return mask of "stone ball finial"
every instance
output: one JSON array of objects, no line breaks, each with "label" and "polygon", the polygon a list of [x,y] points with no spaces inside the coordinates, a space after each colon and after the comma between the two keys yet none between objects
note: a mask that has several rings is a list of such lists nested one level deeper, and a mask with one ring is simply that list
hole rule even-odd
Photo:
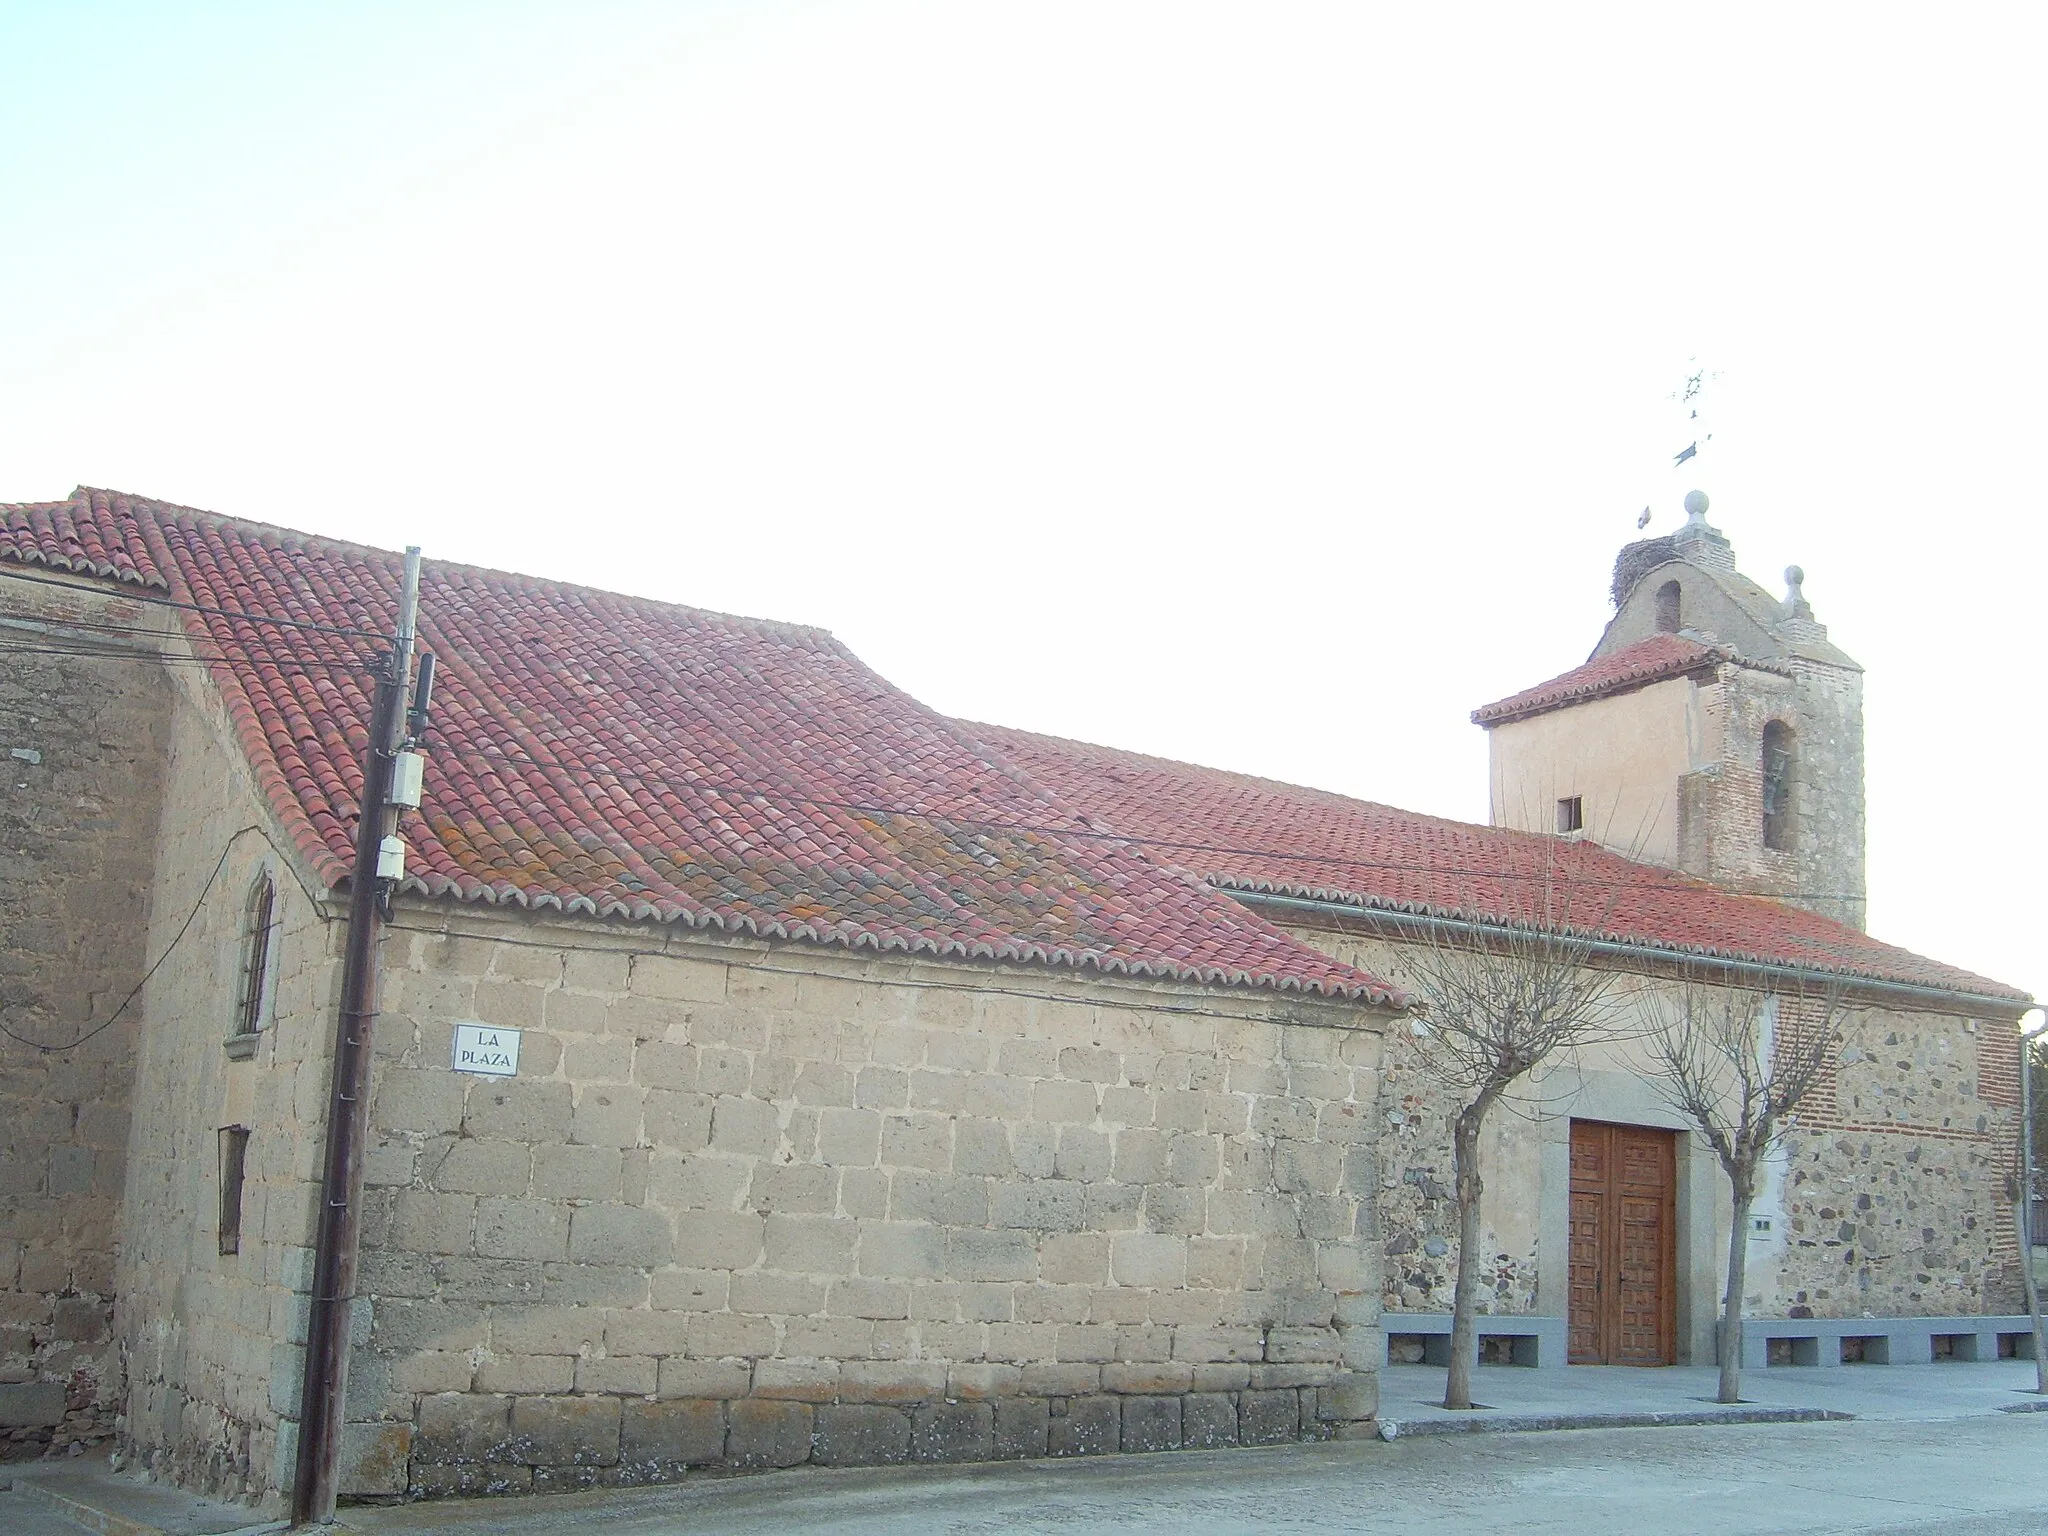
[{"label": "stone ball finial", "polygon": [[1695,489],[1687,493],[1684,499],[1684,509],[1690,517],[1696,520],[1704,519],[1709,506],[1709,499],[1703,491]]},{"label": "stone ball finial", "polygon": [[1782,612],[1785,618],[1807,620],[1813,619],[1813,611],[1803,594],[1804,569],[1797,565],[1791,565],[1784,570],[1787,592],[1782,607]]}]

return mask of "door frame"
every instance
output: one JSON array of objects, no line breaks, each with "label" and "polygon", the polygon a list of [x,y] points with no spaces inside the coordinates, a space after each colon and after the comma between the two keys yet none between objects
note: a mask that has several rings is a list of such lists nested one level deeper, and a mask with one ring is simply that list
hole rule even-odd
[{"label": "door frame", "polygon": [[[1571,1212],[1574,1196],[1571,1151],[1578,1126],[1599,1127],[1608,1132],[1610,1154],[1617,1144],[1612,1132],[1638,1132],[1658,1139],[1665,1165],[1662,1183],[1657,1325],[1659,1365],[1679,1365],[1688,1353],[1680,1326],[1680,1294],[1683,1282],[1680,1260],[1680,1240],[1685,1208],[1685,1133],[1677,1128],[1606,1119],[1573,1113],[1564,1122],[1565,1177],[1564,1182],[1566,1283],[1563,1291],[1567,1342],[1572,1336],[1571,1291],[1569,1281]],[[1596,1330],[1604,1355],[1612,1357],[1616,1343],[1611,1331],[1619,1328],[1621,1201],[1619,1158],[1609,1157],[1607,1182],[1601,1197],[1604,1205],[1598,1262],[1602,1280],[1615,1282],[1611,1295],[1602,1285],[1601,1315]],[[1612,1360],[1569,1361],[1573,1364],[1636,1364]]]},{"label": "door frame", "polygon": [[1715,1360],[1715,1329],[1728,1242],[1729,1198],[1727,1183],[1715,1155],[1691,1123],[1672,1108],[1640,1068],[1600,1065],[1596,1059],[1562,1063],[1543,1083],[1543,1112],[1536,1121],[1540,1166],[1538,1229],[1536,1312],[1568,1320],[1569,1162],[1569,1123],[1574,1118],[1676,1131],[1678,1206],[1676,1233],[1677,1360],[1681,1364],[1712,1364]]}]

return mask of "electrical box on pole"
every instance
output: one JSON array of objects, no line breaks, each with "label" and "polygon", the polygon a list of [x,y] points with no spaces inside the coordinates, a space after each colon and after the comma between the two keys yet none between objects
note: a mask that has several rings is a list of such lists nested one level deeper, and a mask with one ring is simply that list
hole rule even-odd
[{"label": "electrical box on pole", "polygon": [[423,788],[424,756],[418,752],[402,749],[394,756],[391,787],[388,800],[393,807],[417,810],[422,804]]}]

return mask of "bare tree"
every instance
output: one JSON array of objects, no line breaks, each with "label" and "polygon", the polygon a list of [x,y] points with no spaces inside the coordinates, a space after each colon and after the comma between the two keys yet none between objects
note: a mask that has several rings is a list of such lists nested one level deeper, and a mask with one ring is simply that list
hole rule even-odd
[{"label": "bare tree", "polygon": [[1742,1322],[1750,1216],[1767,1157],[1782,1141],[1790,1119],[1834,1067],[1845,1009],[1839,987],[1796,984],[1774,993],[1743,985],[1717,985],[1688,974],[1674,994],[1652,994],[1649,1049],[1662,1070],[1657,1086],[1670,1103],[1694,1123],[1714,1150],[1730,1183],[1733,1213],[1718,1349],[1720,1403],[1740,1402]]},{"label": "bare tree", "polygon": [[1402,956],[1420,994],[1425,1022],[1417,1043],[1428,1071],[1463,1098],[1453,1122],[1454,1191],[1458,1209],[1459,1242],[1445,1408],[1471,1409],[1471,1377],[1477,1354],[1476,1302],[1482,1264],[1481,1223],[1484,1188],[1479,1165],[1480,1135],[1489,1114],[1533,1069],[1578,1047],[1613,1035],[1617,1013],[1609,1001],[1619,974],[1593,966],[1592,936],[1604,928],[1605,911],[1573,915],[1572,906],[1611,908],[1615,887],[1575,883],[1562,861],[1548,851],[1529,877],[1535,888],[1531,922],[1513,925],[1430,925],[1425,942]]}]

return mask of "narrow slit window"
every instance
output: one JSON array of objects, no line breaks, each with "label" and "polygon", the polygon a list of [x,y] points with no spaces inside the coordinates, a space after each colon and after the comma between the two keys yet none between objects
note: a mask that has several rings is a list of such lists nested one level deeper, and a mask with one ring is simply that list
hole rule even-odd
[{"label": "narrow slit window", "polygon": [[240,1249],[246,1156],[250,1133],[249,1127],[230,1126],[219,1129],[219,1190],[220,1196],[218,1248],[221,1255],[237,1254]]},{"label": "narrow slit window", "polygon": [[1761,757],[1763,841],[1766,848],[1775,851],[1790,851],[1793,845],[1792,799],[1794,764],[1794,743],[1792,731],[1784,722],[1772,720],[1764,728]]},{"label": "narrow slit window", "polygon": [[233,1034],[237,1036],[252,1036],[262,1027],[265,995],[270,969],[272,937],[275,926],[275,886],[267,872],[260,877],[250,896],[243,945],[243,955]]},{"label": "narrow slit window", "polygon": [[1670,580],[1660,586],[1655,595],[1655,621],[1657,631],[1661,633],[1676,633],[1682,626],[1681,604],[1682,596],[1680,583],[1676,580]]},{"label": "narrow slit window", "polygon": [[1582,796],[1573,796],[1557,799],[1557,829],[1560,834],[1582,831],[1584,825],[1583,819]]}]

